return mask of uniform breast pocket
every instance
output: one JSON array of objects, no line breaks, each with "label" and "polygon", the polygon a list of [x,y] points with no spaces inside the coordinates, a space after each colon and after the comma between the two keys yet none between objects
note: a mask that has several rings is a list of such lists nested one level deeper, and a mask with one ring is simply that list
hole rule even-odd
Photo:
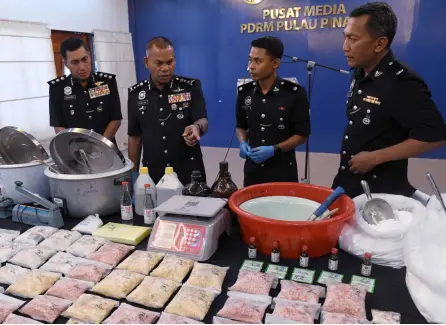
[{"label": "uniform breast pocket", "polygon": [[80,115],[79,108],[77,108],[74,101],[64,101],[61,110],[62,108],[62,114],[64,118],[67,122],[71,120],[77,116]]},{"label": "uniform breast pocket", "polygon": [[276,140],[277,142],[281,142],[285,140],[289,137],[291,130],[292,126],[290,121],[289,110],[282,106],[279,106],[276,113],[274,117],[274,125],[276,129]]}]

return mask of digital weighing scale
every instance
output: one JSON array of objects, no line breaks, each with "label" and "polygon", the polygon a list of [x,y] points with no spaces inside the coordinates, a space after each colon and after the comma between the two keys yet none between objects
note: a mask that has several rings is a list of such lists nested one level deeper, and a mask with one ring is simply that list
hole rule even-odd
[{"label": "digital weighing scale", "polygon": [[231,232],[231,219],[229,211],[223,208],[228,202],[219,198],[198,197],[182,196],[178,195],[173,197],[154,209],[157,213],[162,214],[156,221],[147,248],[150,251],[158,251],[171,253],[198,261],[206,261],[215,253],[218,247],[218,240],[225,231],[229,236]]}]

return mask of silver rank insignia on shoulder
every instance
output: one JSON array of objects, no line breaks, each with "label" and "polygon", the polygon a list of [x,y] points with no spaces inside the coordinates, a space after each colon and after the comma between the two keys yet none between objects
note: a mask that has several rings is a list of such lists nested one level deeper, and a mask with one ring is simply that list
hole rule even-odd
[{"label": "silver rank insignia on shoulder", "polygon": [[384,73],[380,71],[376,71],[374,76],[377,77],[381,76],[381,75]]},{"label": "silver rank insignia on shoulder", "polygon": [[180,112],[177,116],[178,119],[183,119],[184,117],[185,116],[181,113]]},{"label": "silver rank insignia on shoulder", "polygon": [[252,102],[252,98],[249,96],[245,98],[245,105],[250,106]]},{"label": "silver rank insignia on shoulder", "polygon": [[280,91],[279,90],[279,88],[275,87],[273,91],[276,92]]},{"label": "silver rank insignia on shoulder", "polygon": [[75,111],[74,113],[74,110],[70,110],[70,114],[73,115],[74,115]]},{"label": "silver rank insignia on shoulder", "polygon": [[66,86],[64,89],[64,94],[67,95],[71,95],[72,93],[72,88],[70,86]]},{"label": "silver rank insignia on shoulder", "polygon": [[146,98],[146,92],[143,90],[139,92],[138,97],[139,100],[142,100]]},{"label": "silver rank insignia on shoulder", "polygon": [[172,110],[176,110],[177,108],[177,104],[172,104],[171,106]]}]

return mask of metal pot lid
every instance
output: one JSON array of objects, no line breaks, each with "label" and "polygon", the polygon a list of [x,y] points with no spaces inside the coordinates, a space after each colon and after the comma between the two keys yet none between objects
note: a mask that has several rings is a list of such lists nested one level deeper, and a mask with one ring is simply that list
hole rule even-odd
[{"label": "metal pot lid", "polygon": [[125,166],[125,158],[116,146],[110,141],[101,135],[93,131],[80,128],[66,129],[58,133],[53,139],[50,144],[50,150],[52,158],[61,172],[65,174],[90,174],[106,172],[120,169]]},{"label": "metal pot lid", "polygon": [[44,161],[50,158],[48,154],[38,140],[37,140],[30,134],[19,128],[11,126],[7,126],[0,129],[0,164],[25,164],[37,160]]}]

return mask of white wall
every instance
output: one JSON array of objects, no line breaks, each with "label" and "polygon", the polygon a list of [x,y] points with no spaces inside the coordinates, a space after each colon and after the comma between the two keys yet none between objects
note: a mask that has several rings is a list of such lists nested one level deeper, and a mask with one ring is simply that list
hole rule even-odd
[{"label": "white wall", "polygon": [[99,29],[124,32],[128,32],[129,28],[128,7],[127,0],[77,0],[73,1],[59,0],[0,0],[0,18],[5,19],[40,22],[45,23],[50,29],[80,32],[92,32],[93,29]]}]

